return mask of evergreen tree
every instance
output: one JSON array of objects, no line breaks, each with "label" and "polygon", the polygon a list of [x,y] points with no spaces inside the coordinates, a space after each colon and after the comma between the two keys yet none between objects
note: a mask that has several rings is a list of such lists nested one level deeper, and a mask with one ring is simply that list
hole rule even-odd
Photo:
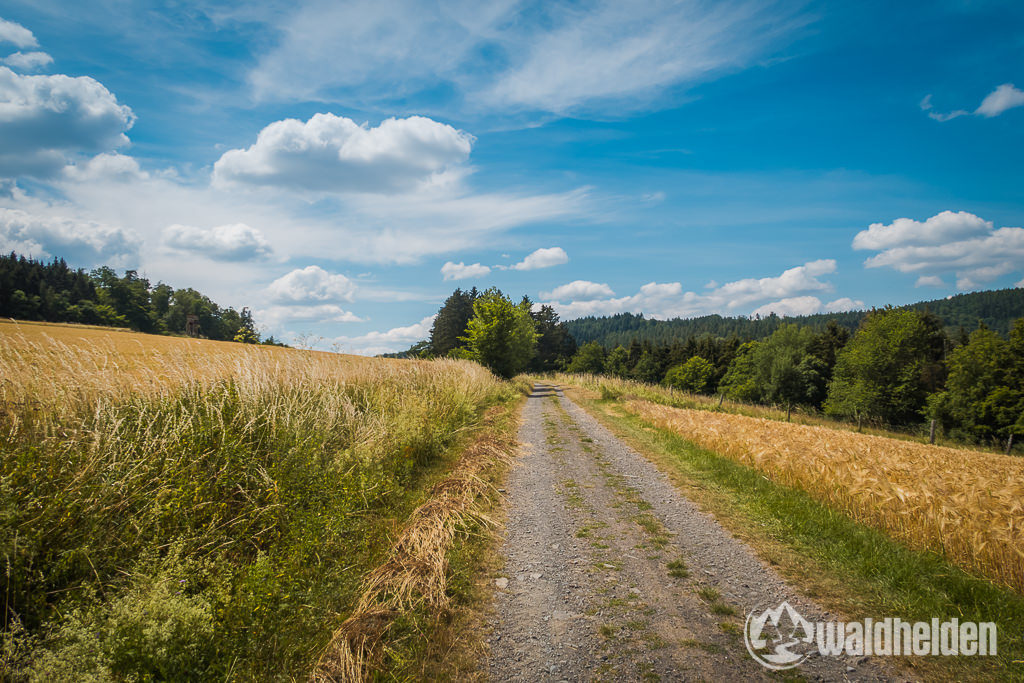
[{"label": "evergreen tree", "polygon": [[456,289],[445,301],[434,320],[430,335],[430,350],[436,356],[447,356],[452,350],[465,347],[463,339],[466,335],[468,323],[474,314],[474,304],[479,295],[475,287],[471,291],[464,292],[460,289]]},{"label": "evergreen tree", "polygon": [[232,308],[221,309],[207,297],[191,289],[177,291],[162,282],[151,288],[149,281],[130,270],[120,277],[111,267],[99,267],[90,274],[81,269],[73,270],[60,258],[47,263],[24,258],[12,253],[0,256],[0,316],[56,322],[69,322],[130,328],[138,331],[154,333],[183,333],[187,314],[199,315],[202,335],[211,339],[232,340],[238,332],[241,322],[240,314]]},{"label": "evergreen tree", "polygon": [[569,333],[565,323],[559,321],[559,317],[551,306],[543,305],[539,310],[531,312],[538,335],[537,352],[530,367],[536,371],[549,371],[562,368],[566,365],[576,351],[576,342]]},{"label": "evergreen tree", "polygon": [[242,310],[240,317],[240,324],[238,330],[233,339],[236,342],[251,344],[256,344],[260,343],[260,338],[255,329],[255,325],[251,313],[247,307]]}]

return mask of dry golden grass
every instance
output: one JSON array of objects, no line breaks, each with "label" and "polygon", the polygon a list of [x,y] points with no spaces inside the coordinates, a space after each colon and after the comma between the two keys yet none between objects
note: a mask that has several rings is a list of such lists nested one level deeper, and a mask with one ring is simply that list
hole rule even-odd
[{"label": "dry golden grass", "polygon": [[72,416],[81,409],[142,396],[166,395],[187,386],[205,386],[230,380],[241,388],[309,386],[322,382],[337,385],[369,386],[395,391],[399,400],[403,382],[415,383],[417,388],[435,381],[440,392],[461,381],[470,391],[493,384],[493,376],[479,365],[458,361],[406,361],[176,337],[167,337],[99,327],[0,320],[0,411],[30,415],[38,423],[41,411],[54,421]]},{"label": "dry golden grass", "polygon": [[642,419],[672,431],[699,445],[755,468],[777,483],[801,488],[817,498],[915,548],[935,551],[969,572],[981,573],[1024,594],[1024,460],[1015,457],[935,446],[808,425],[799,425],[745,416],[697,410],[672,408],[644,401],[628,401],[627,408]]},{"label": "dry golden grass", "polygon": [[[100,622],[131,596],[145,559],[179,546],[183,563],[200,562],[211,569],[208,584],[197,584],[190,598],[208,606],[210,637],[157,653],[173,664],[201,652],[186,668],[217,678],[305,677],[317,661],[336,614],[354,614],[337,638],[352,656],[336,648],[320,670],[343,678],[346,660],[357,667],[351,677],[363,676],[394,616],[411,608],[443,609],[447,594],[446,553],[461,523],[478,515],[474,502],[486,485],[477,473],[508,453],[508,443],[485,439],[475,443],[409,518],[409,510],[448,461],[465,432],[480,429],[480,410],[511,399],[514,389],[474,362],[453,360],[402,361],[148,335],[79,326],[0,322],[0,515],[8,526],[0,529],[0,559],[8,558],[15,612],[46,623],[38,631],[70,634],[24,646],[16,663],[19,671],[46,671],[40,679],[83,679],[107,666],[141,678],[153,672],[150,646],[139,646],[140,658],[123,657],[114,637],[92,644],[87,662],[74,647],[93,632],[62,616],[80,608]],[[387,564],[372,570],[384,538],[365,539],[364,530],[410,519]],[[84,558],[67,571],[61,557]],[[141,608],[129,610],[132,619],[149,615]],[[366,643],[343,636],[352,628]],[[222,599],[228,583],[236,598]],[[250,642],[272,632],[269,642]]]},{"label": "dry golden grass", "polygon": [[483,476],[485,470],[510,459],[516,443],[509,431],[499,432],[493,424],[496,413],[494,409],[485,420],[481,434],[466,450],[449,475],[433,487],[428,500],[414,511],[409,522],[399,536],[386,561],[367,575],[363,585],[364,591],[356,608],[335,633],[312,678],[318,681],[361,681],[371,679],[381,654],[382,639],[399,613],[422,607],[436,614],[448,607],[448,555],[460,528],[472,519],[491,524],[481,512],[478,503],[488,485]]},{"label": "dry golden grass", "polygon": [[386,366],[385,360],[285,348],[245,345],[229,342],[145,334],[117,329],[79,325],[18,321],[0,318],[0,400],[8,403],[26,401],[50,405],[69,402],[76,406],[83,400],[94,400],[100,397],[119,398],[140,393],[164,392],[195,382],[207,383],[247,374],[255,368],[281,378],[293,375],[300,365],[316,372],[365,372]]}]

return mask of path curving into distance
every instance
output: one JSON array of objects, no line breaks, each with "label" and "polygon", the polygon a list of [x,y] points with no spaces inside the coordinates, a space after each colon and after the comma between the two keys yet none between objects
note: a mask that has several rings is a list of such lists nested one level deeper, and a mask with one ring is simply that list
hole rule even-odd
[{"label": "path curving into distance", "polygon": [[[780,675],[764,668],[747,653],[741,629],[750,609],[776,607],[785,599],[810,621],[827,620],[830,616],[785,584],[777,574],[686,497],[650,462],[626,445],[552,385],[537,384],[525,405],[520,433],[522,453],[509,476],[505,503],[507,519],[502,551],[505,565],[497,581],[486,671],[491,681],[688,680],[780,680]],[[814,656],[790,672],[808,680],[847,681],[893,680],[874,660]]]}]

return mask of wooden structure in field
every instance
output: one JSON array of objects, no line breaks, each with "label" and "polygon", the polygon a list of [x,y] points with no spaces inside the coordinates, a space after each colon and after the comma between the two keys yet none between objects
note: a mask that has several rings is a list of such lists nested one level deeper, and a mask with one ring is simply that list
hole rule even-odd
[{"label": "wooden structure in field", "polygon": [[199,319],[198,315],[192,314],[188,314],[186,318],[186,326],[185,331],[188,336],[193,337],[199,337]]}]

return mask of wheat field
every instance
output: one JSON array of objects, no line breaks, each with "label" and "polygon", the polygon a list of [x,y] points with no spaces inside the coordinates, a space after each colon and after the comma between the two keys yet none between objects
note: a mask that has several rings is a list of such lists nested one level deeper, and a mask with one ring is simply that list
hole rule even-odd
[{"label": "wheat field", "polygon": [[717,412],[672,408],[643,401],[628,401],[627,410],[658,427],[671,430],[698,445],[759,470],[775,482],[803,489],[818,499],[915,548],[937,552],[965,570],[981,574],[1024,594],[1024,460],[1010,456],[935,446],[826,428]]},{"label": "wheat field", "polygon": [[0,560],[6,564],[5,617],[0,626],[0,670],[30,680],[230,678],[307,678],[337,627],[357,605],[367,576],[387,554],[392,536],[430,496],[433,482],[457,462],[461,435],[477,428],[486,409],[511,399],[516,390],[480,366],[463,360],[403,361],[149,335],[109,329],[0,321]]}]

